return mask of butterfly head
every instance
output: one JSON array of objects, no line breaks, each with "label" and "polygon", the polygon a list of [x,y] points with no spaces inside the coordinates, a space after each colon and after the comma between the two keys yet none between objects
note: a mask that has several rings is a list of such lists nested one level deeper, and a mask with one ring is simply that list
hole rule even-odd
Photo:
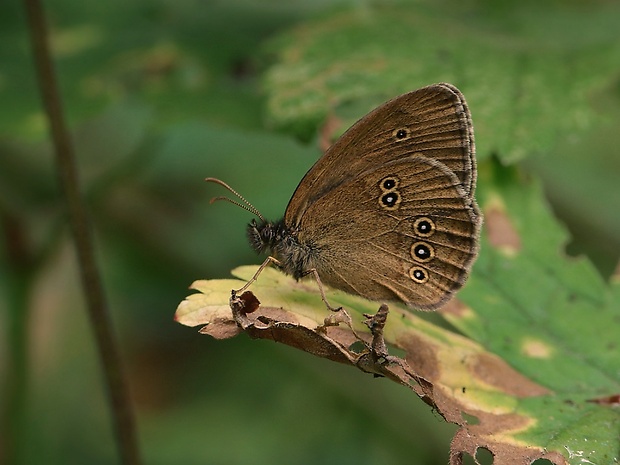
[{"label": "butterfly head", "polygon": [[247,236],[251,246],[257,253],[262,253],[268,250],[268,249],[273,251],[283,240],[286,235],[286,228],[284,225],[283,221],[275,222],[271,222],[261,219],[258,221],[254,219],[248,224],[247,231]]},{"label": "butterfly head", "polygon": [[294,242],[293,234],[285,225],[283,220],[276,222],[267,221],[255,207],[226,183],[216,178],[206,178],[206,182],[212,182],[221,185],[238,198],[240,202],[229,198],[220,196],[211,199],[211,203],[220,200],[225,200],[256,215],[257,219],[253,219],[249,224],[247,228],[247,235],[252,248],[259,253],[269,250],[277,253],[284,248],[292,241]]}]

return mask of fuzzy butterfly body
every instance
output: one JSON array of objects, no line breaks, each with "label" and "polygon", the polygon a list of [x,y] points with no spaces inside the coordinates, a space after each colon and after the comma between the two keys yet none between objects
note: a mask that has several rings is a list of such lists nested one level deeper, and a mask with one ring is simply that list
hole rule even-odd
[{"label": "fuzzy butterfly body", "polygon": [[453,85],[435,84],[397,97],[380,106],[357,122],[317,161],[300,182],[289,203],[283,219],[277,222],[252,221],[248,227],[248,237],[253,248],[259,252],[270,250],[284,271],[298,279],[314,271],[326,285],[376,301],[400,301],[419,309],[435,309],[444,303],[462,286],[477,255],[481,216],[474,198],[476,179],[475,149],[471,117],[463,96]]}]

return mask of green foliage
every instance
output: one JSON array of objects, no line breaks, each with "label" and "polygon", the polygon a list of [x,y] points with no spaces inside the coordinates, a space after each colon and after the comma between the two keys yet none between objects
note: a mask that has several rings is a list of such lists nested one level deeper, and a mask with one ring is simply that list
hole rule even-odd
[{"label": "green foliage", "polygon": [[[582,401],[617,389],[618,380],[609,374],[617,353],[607,349],[610,331],[617,326],[617,287],[609,287],[583,259],[575,264],[561,250],[568,236],[549,215],[538,188],[525,187],[520,174],[493,169],[492,153],[505,164],[526,160],[525,168],[538,175],[555,211],[570,228],[570,253],[586,252],[605,278],[614,272],[620,251],[618,173],[618,7],[615,2],[365,1],[312,2],[283,0],[84,2],[65,0],[47,3],[58,74],[78,153],[82,184],[94,221],[108,292],[138,408],[141,439],[149,463],[280,462],[284,452],[296,463],[445,463],[450,430],[405,390],[275,346],[242,339],[220,343],[197,337],[170,321],[170,313],[195,277],[221,277],[240,264],[257,261],[243,238],[247,213],[225,204],[207,205],[210,197],[223,193],[201,181],[205,176],[220,176],[271,218],[280,216],[297,183],[318,156],[319,148],[291,141],[287,133],[309,141],[328,115],[342,120],[340,131],[384,99],[432,82],[449,81],[461,87],[472,109],[481,169],[480,196],[507,216],[521,240],[519,252],[509,256],[486,241],[470,282],[459,297],[477,312],[471,320],[446,315],[455,327],[510,362],[521,373],[558,393],[558,401],[528,399],[517,406],[528,415],[554,411],[556,420],[520,439],[541,445],[557,426],[579,421],[547,445],[558,450],[564,442],[578,455],[575,437],[586,437],[589,424],[600,441],[618,430],[614,410]],[[1,404],[8,400],[5,383],[12,361],[25,360],[27,406],[19,420],[24,463],[112,463],[115,456],[106,403],[79,292],[40,102],[21,3],[0,1],[0,218],[4,246],[0,251],[0,278]],[[512,336],[524,337],[524,329],[554,351],[551,359],[529,357],[510,343]],[[287,131],[277,135],[264,124]],[[230,440],[238,432],[244,445]],[[0,437],[8,438],[2,419]]]},{"label": "green foliage", "polygon": [[[269,117],[274,124],[305,138],[314,133],[316,126],[333,112],[345,120],[343,130],[358,117],[390,97],[431,83],[445,81],[457,85],[466,96],[474,117],[480,160],[495,152],[504,162],[514,162],[534,153],[539,154],[548,151],[561,138],[596,127],[607,119],[591,104],[596,100],[607,102],[610,98],[618,102],[616,71],[620,65],[620,44],[616,33],[619,8],[614,2],[590,8],[580,4],[566,5],[558,15],[558,5],[525,2],[503,3],[499,9],[473,2],[448,7],[442,2],[422,6],[413,2],[385,2],[363,9],[349,10],[304,24],[279,38],[272,46],[278,50],[279,61],[266,74]],[[346,107],[355,104],[354,116]]]},{"label": "green foliage", "polygon": [[[594,401],[620,392],[620,378],[617,368],[620,364],[618,346],[620,339],[620,281],[606,283],[588,260],[567,257],[563,251],[566,233],[551,216],[538,187],[526,187],[525,183],[514,178],[508,182],[504,173],[491,174],[488,170],[481,175],[481,205],[487,215],[487,225],[481,248],[482,252],[467,286],[459,295],[472,312],[445,313],[445,317],[458,329],[507,361],[520,372],[537,383],[550,389],[553,395],[520,400],[518,410],[537,417],[533,428],[519,432],[517,438],[563,453],[571,463],[582,463],[584,457],[595,463],[611,463],[619,451],[620,415],[611,405],[596,405]],[[505,227],[511,228],[514,235],[497,235]]]},{"label": "green foliage", "polygon": [[559,393],[569,393],[576,399],[592,399],[618,388],[620,381],[616,368],[620,363],[618,348],[620,331],[616,323],[620,317],[620,287],[617,282],[606,283],[587,259],[567,257],[562,250],[568,236],[551,216],[538,188],[526,188],[522,182],[501,182],[484,173],[481,182],[484,187],[480,195],[488,213],[486,228],[492,235],[502,224],[514,229],[514,239],[506,246],[494,244],[485,235],[481,246],[482,252],[468,286],[459,296],[475,309],[476,317],[448,316],[449,321],[466,334],[507,359],[525,375]]}]

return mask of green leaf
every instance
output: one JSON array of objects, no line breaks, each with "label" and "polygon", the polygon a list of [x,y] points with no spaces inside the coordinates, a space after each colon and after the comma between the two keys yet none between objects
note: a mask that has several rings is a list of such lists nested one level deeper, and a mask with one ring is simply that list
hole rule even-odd
[{"label": "green leaf", "polygon": [[459,300],[465,305],[449,308],[442,314],[458,329],[507,361],[513,367],[533,381],[549,389],[552,395],[519,400],[517,411],[532,415],[537,421],[515,434],[515,439],[563,453],[571,463],[583,463],[587,459],[594,463],[614,463],[620,450],[620,411],[611,406],[620,389],[620,281],[605,283],[591,264],[586,259],[566,257],[563,248],[568,236],[552,218],[538,186],[506,181],[506,171],[498,177],[483,171],[481,177],[481,203],[486,219],[480,256],[467,285],[459,295]]},{"label": "green leaf", "polygon": [[610,2],[584,7],[578,3],[572,5],[524,2],[503,3],[497,8],[483,2],[465,5],[461,2],[442,2],[428,5],[418,2],[390,2],[342,12],[304,24],[279,37],[269,48],[278,54],[278,61],[269,69],[265,81],[268,97],[268,115],[273,125],[308,139],[329,114],[343,120],[340,132],[380,103],[396,95],[442,80],[457,85],[467,97],[475,123],[479,160],[495,153],[505,162],[513,162],[534,153],[544,152],[561,140],[606,122],[606,116],[596,109],[619,95],[616,83],[620,52],[616,18],[620,15],[620,4]]},{"label": "green leaf", "polygon": [[[620,412],[613,406],[620,391],[620,325],[620,283],[606,284],[587,260],[567,258],[561,248],[567,235],[553,219],[536,184],[519,180],[517,171],[486,163],[480,171],[480,203],[486,217],[480,256],[464,289],[440,313],[471,340],[425,321],[402,305],[392,304],[385,330],[385,341],[406,353],[403,358],[416,375],[410,379],[397,375],[391,378],[404,384],[420,382],[414,390],[433,404],[447,420],[462,426],[452,443],[452,464],[463,451],[475,454],[478,447],[490,449],[497,463],[529,464],[536,458],[546,458],[555,464],[612,463],[620,450]],[[262,303],[256,321],[268,326],[269,338],[286,342],[316,354],[320,332],[317,328],[328,314],[313,280],[295,281],[268,267],[250,289]],[[254,275],[255,267],[244,267],[233,272],[239,281],[211,280],[193,284],[199,292],[180,304],[175,319],[187,325],[207,324],[203,332],[218,334],[218,323],[228,338],[239,331],[227,307],[231,289],[240,287]],[[368,334],[361,322],[363,313],[375,313],[379,304],[329,289],[326,296],[331,305],[342,305],[352,315],[356,332]],[[334,361],[333,350],[350,347],[350,340],[329,331],[319,347]],[[283,325],[298,332],[282,336]],[[364,369],[352,353],[350,363]],[[306,328],[302,339],[298,327]],[[328,351],[324,344],[334,344]]]}]

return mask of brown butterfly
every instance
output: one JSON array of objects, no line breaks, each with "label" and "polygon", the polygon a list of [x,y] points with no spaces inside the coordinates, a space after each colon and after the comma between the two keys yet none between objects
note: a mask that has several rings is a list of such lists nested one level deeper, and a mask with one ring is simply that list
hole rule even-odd
[{"label": "brown butterfly", "polygon": [[248,225],[248,235],[251,246],[258,252],[270,251],[272,255],[243,289],[248,286],[268,263],[273,262],[286,273],[298,279],[312,273],[317,279],[323,298],[326,302],[321,283],[375,301],[400,301],[418,309],[433,310],[447,301],[464,284],[477,253],[482,218],[474,198],[476,175],[475,148],[471,116],[463,95],[455,86],[443,83],[422,88],[397,97],[383,104],[358,121],[328,149],[301,180],[286,209],[284,218],[276,222],[266,221],[255,208],[222,181],[211,178],[206,180],[221,184],[240,198],[245,205],[233,202],[254,213],[259,218]]}]

